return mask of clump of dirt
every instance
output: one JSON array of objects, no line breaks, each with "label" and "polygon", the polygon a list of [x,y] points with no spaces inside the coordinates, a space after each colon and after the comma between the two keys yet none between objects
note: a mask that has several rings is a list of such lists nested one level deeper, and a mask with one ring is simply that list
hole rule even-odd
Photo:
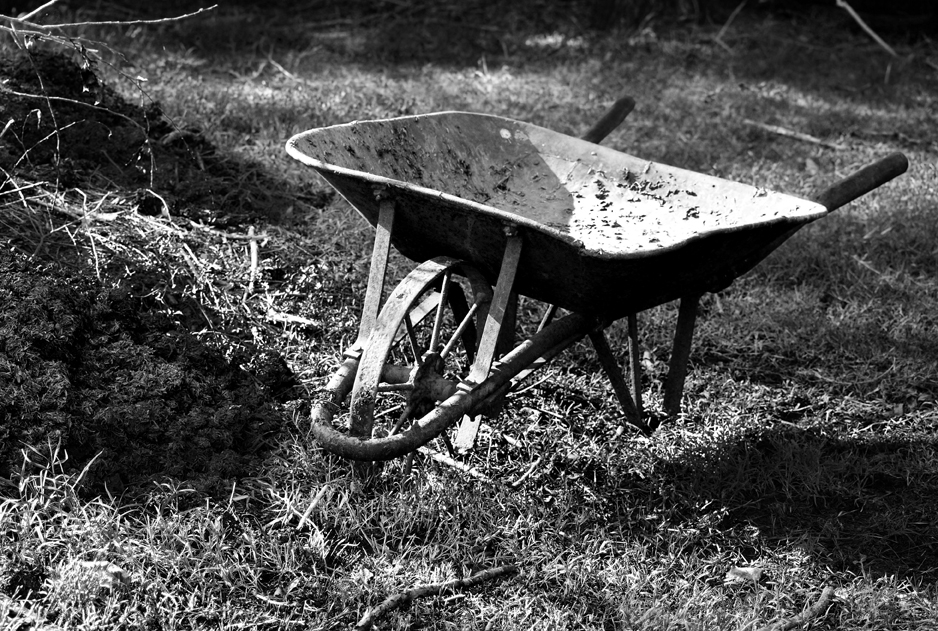
[{"label": "clump of dirt", "polygon": [[[94,61],[81,53],[66,54],[58,50],[11,51],[0,57],[0,106],[6,128],[0,139],[0,165],[7,173],[55,183],[61,189],[123,190],[132,194],[137,211],[146,214],[169,214],[219,225],[237,225],[252,215],[273,216],[290,205],[281,183],[265,182],[264,169],[235,165],[217,156],[214,146],[198,130],[181,127],[165,117],[158,102],[143,100],[143,107],[130,103],[96,77]],[[9,177],[0,190],[13,188]]]},{"label": "clump of dirt", "polygon": [[[283,419],[272,403],[274,393],[240,367],[171,322],[123,289],[103,289],[88,278],[67,272],[54,265],[37,266],[21,254],[0,250],[0,475],[7,476],[21,460],[19,451],[25,445],[59,444],[67,452],[74,467],[81,467],[98,455],[86,479],[96,489],[106,484],[111,491],[166,475],[190,483],[208,492],[230,490],[230,479],[249,475],[265,444],[265,438],[279,429]],[[273,359],[273,377],[261,375],[276,390],[289,380]]]}]

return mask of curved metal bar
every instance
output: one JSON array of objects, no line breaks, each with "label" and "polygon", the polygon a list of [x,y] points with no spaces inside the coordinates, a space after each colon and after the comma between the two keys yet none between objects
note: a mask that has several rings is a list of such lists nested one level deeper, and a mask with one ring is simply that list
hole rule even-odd
[{"label": "curved metal bar", "polygon": [[341,433],[332,426],[333,410],[330,406],[321,404],[313,407],[311,431],[321,445],[329,451],[353,460],[370,461],[390,460],[413,451],[439,434],[463,416],[484,405],[518,374],[541,356],[554,355],[575,343],[601,324],[598,319],[574,312],[553,323],[517,347],[493,365],[489,375],[482,383],[457,392],[401,433],[381,438],[360,438]]}]

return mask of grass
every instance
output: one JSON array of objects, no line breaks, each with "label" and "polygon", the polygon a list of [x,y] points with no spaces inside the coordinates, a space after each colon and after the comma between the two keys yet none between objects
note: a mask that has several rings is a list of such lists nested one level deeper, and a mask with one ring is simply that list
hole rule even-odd
[{"label": "grass", "polygon": [[[622,31],[600,39],[506,27],[494,41],[456,41],[448,58],[438,56],[452,34],[433,30],[410,62],[385,31],[304,13],[292,20],[283,14],[228,6],[197,22],[90,32],[126,54],[173,120],[200,130],[258,203],[221,231],[264,233],[255,293],[245,294],[249,251],[177,220],[176,232],[147,228],[133,215],[106,225],[110,235],[148,235],[124,242],[149,255],[119,261],[170,276],[212,316],[177,317],[206,343],[229,349],[275,348],[311,390],[323,382],[354,335],[366,278],[371,231],[343,201],[283,153],[283,140],[303,129],[353,120],[450,109],[476,110],[514,117],[579,134],[621,93],[633,94],[640,106],[606,144],[643,157],[804,195],[893,150],[905,151],[913,166],[905,176],[801,232],[751,273],[702,303],[683,415],[648,438],[618,429],[620,414],[589,350],[581,344],[557,360],[537,386],[513,398],[468,461],[496,482],[486,484],[430,462],[405,477],[398,462],[364,485],[348,464],[323,452],[305,435],[302,400],[280,407],[292,425],[254,476],[233,481],[229,493],[205,497],[179,482],[161,481],[118,497],[90,497],[63,450],[41,444],[25,450],[21,470],[0,488],[0,628],[347,628],[389,595],[508,563],[519,565],[519,576],[468,591],[417,601],[380,622],[382,628],[487,629],[754,629],[804,610],[832,585],[834,602],[813,629],[931,629],[938,623],[938,351],[938,268],[936,83],[933,42],[898,43],[903,59],[891,60],[845,23],[824,14],[812,24],[743,13],[723,39],[730,51],[712,41],[720,25]],[[640,315],[648,406],[657,411],[675,310],[670,304]],[[847,146],[836,151],[767,134],[741,122],[746,118],[796,129]],[[725,583],[733,567],[762,569],[759,582]],[[93,274],[90,238],[70,245]],[[183,272],[191,262],[183,244],[217,282]],[[103,247],[94,253],[103,271],[121,252]],[[271,310],[304,318],[302,322],[270,320]],[[85,224],[74,234],[102,234],[102,224]],[[147,101],[107,71],[130,98]],[[274,186],[285,195],[270,198],[259,186]],[[610,338],[620,349],[624,332],[616,326]],[[398,278],[411,264],[395,259]]]}]

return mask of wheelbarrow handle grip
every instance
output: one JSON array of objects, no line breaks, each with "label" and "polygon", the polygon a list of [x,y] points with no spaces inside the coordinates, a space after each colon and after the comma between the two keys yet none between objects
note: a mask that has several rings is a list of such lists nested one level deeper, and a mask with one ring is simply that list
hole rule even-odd
[{"label": "wheelbarrow handle grip", "polygon": [[863,168],[814,196],[814,200],[823,205],[831,212],[873,190],[905,172],[910,164],[904,154],[897,152]]},{"label": "wheelbarrow handle grip", "polygon": [[615,129],[621,124],[628,115],[635,108],[635,101],[631,97],[625,96],[618,99],[614,104],[598,122],[587,132],[582,137],[583,140],[598,144]]}]

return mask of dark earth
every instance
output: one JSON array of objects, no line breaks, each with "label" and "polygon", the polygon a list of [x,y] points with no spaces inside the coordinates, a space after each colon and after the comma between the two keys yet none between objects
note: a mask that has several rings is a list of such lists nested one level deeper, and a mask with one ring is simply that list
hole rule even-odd
[{"label": "dark earth", "polygon": [[[270,352],[236,360],[209,346],[168,317],[150,290],[156,281],[138,273],[97,278],[64,255],[41,251],[19,230],[9,230],[13,236],[0,251],[0,479],[19,473],[26,448],[29,461],[41,465],[57,449],[68,456],[66,468],[77,471],[94,460],[83,479],[87,490],[116,492],[168,477],[187,482],[203,491],[224,493],[232,479],[248,475],[283,422],[275,400],[296,382],[282,358]],[[9,124],[0,141],[0,167],[5,175],[0,194],[19,195],[28,182],[60,190],[78,187],[121,191],[135,199],[134,212],[150,215],[165,214],[164,199],[173,217],[193,218],[215,226],[236,225],[250,203],[255,208],[270,200],[232,196],[235,166],[219,160],[197,131],[175,129],[162,115],[157,103],[143,109],[127,102],[97,79],[93,66],[79,55],[36,52],[0,58],[0,110]]]}]

